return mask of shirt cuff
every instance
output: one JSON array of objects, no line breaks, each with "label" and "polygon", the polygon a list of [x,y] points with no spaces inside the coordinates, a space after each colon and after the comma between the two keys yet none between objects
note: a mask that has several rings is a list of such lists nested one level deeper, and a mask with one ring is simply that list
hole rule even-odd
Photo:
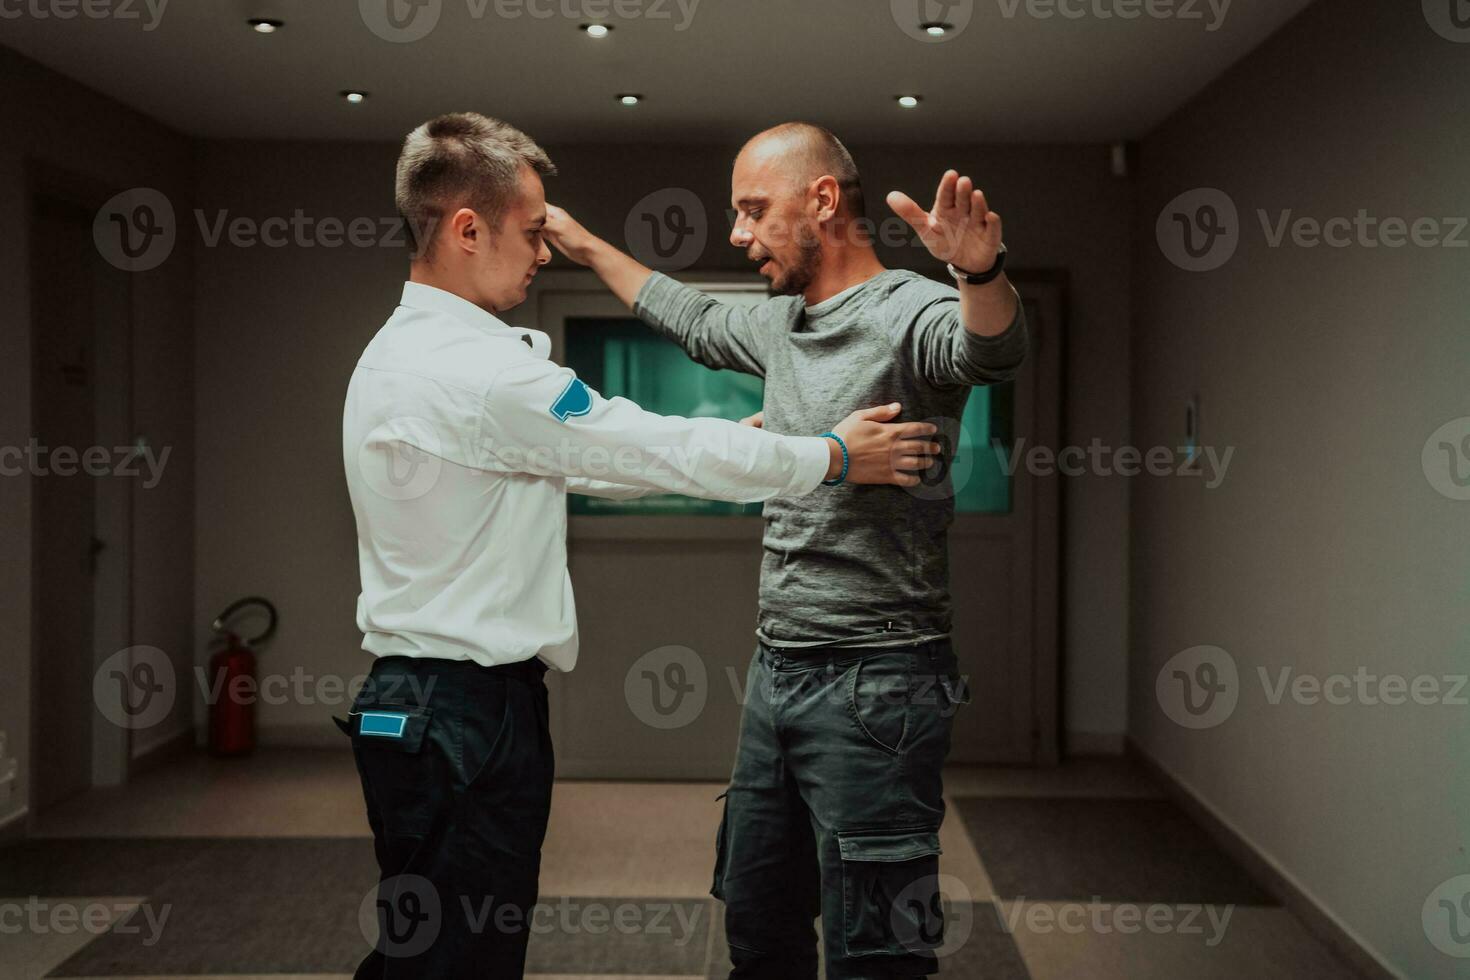
[{"label": "shirt cuff", "polygon": [[787,487],[786,496],[798,496],[810,493],[824,482],[831,460],[831,451],[827,437],[785,437],[791,445],[797,457],[796,472]]}]

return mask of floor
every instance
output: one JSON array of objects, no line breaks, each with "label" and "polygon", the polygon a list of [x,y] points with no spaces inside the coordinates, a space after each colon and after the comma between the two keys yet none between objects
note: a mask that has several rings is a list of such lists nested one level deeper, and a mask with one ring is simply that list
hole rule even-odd
[{"label": "floor", "polygon": [[[355,771],[346,751],[276,751],[235,762],[196,757],[144,775],[124,790],[88,793],[47,815],[32,838],[0,850],[0,978],[107,977],[347,978],[374,939],[372,852]],[[947,775],[949,814],[941,835],[947,928],[941,975],[989,980],[1287,978],[1351,977],[1351,973],[1239,869],[1137,770],[1122,760],[1077,760],[1055,770],[955,769]],[[543,912],[530,943],[530,975],[546,980],[726,977],[721,906],[708,896],[721,785],[709,784],[564,782],[557,786],[542,875]]]}]

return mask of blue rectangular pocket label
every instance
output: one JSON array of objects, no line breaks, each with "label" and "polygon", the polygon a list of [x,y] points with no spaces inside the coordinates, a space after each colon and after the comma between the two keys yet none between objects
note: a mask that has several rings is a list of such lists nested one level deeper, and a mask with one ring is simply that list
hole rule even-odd
[{"label": "blue rectangular pocket label", "polygon": [[360,715],[359,734],[365,736],[373,736],[402,739],[409,716],[405,713],[373,711],[365,711]]}]

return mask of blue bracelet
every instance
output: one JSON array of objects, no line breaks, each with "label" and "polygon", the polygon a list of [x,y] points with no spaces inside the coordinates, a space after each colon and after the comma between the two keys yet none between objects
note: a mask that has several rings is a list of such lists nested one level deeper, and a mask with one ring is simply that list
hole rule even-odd
[{"label": "blue bracelet", "polygon": [[821,438],[830,438],[836,440],[842,452],[843,462],[841,470],[838,476],[831,480],[824,480],[822,485],[831,486],[837,486],[844,482],[848,473],[850,460],[847,446],[840,436],[830,431],[822,434]]}]

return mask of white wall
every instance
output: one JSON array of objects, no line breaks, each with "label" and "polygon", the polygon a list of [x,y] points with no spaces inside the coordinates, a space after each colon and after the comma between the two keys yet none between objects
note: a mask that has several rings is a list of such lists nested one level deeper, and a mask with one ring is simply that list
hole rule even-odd
[{"label": "white wall", "polygon": [[[1470,554],[1463,536],[1470,505],[1437,492],[1421,465],[1421,449],[1438,426],[1470,414],[1470,249],[1462,247],[1270,247],[1256,211],[1318,218],[1470,216],[1464,95],[1470,87],[1470,43],[1452,43],[1430,29],[1417,3],[1320,0],[1144,142],[1137,231],[1138,268],[1133,346],[1134,434],[1140,445],[1175,444],[1188,394],[1201,396],[1205,442],[1236,449],[1226,480],[1213,491],[1196,480],[1161,478],[1135,483],[1132,511],[1130,737],[1401,975],[1421,978],[1463,976],[1464,966],[1429,943],[1420,914],[1437,885],[1470,870],[1470,780],[1465,775],[1470,739],[1465,706],[1269,702],[1257,673],[1429,676],[1463,675],[1470,660]],[[1240,211],[1240,244],[1235,256],[1215,272],[1186,272],[1167,262],[1154,238],[1155,218],[1177,194],[1202,185],[1226,191]],[[1201,643],[1222,647],[1239,667],[1238,704],[1223,724],[1195,731],[1171,722],[1155,692],[1156,677],[1172,655]]]}]

